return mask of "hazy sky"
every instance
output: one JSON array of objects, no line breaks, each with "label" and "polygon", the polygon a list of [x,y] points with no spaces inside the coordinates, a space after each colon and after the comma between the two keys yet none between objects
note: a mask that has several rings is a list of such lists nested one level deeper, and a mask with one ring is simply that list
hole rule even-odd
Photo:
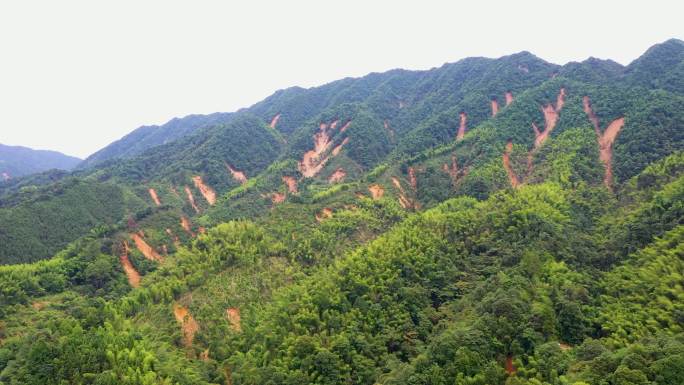
[{"label": "hazy sky", "polygon": [[510,1],[349,1],[121,1],[53,1],[9,0],[0,2],[0,143],[58,150],[82,158],[143,124],[161,124],[175,116],[233,110],[255,103],[276,90],[295,85],[310,87],[340,78],[395,68],[426,69],[469,56],[496,57],[524,50],[557,64],[593,56],[629,63],[651,45],[673,37],[684,38],[683,6],[677,1]]}]

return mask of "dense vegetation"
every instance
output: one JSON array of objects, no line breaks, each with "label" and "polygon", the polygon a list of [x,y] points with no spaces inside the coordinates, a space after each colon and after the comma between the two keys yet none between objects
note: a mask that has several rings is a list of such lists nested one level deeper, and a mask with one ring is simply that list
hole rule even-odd
[{"label": "dense vegetation", "polygon": [[[684,42],[672,40],[654,47],[628,67],[595,59],[556,67],[525,52],[498,59],[473,58],[424,72],[397,70],[356,79],[344,79],[315,89],[284,89],[254,106],[232,114],[188,117],[157,128],[139,130],[103,151],[75,174],[45,173],[5,183],[0,190],[0,286],[0,384],[244,384],[681,385],[684,372],[684,91],[680,86]],[[611,147],[600,139],[614,122],[620,128]],[[467,114],[467,133],[456,141],[461,111]],[[541,140],[533,127],[554,130]],[[492,114],[492,100],[497,100],[499,111]]]}]

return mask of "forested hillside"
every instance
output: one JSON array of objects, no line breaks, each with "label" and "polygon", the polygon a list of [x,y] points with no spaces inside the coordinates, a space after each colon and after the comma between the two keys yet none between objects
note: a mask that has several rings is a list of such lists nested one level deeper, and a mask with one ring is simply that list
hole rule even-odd
[{"label": "forested hillside", "polygon": [[236,113],[192,116],[137,130],[90,157],[73,173],[46,172],[0,184],[0,315],[0,384],[246,384],[681,385],[684,371],[684,42],[674,39],[654,46],[628,66],[594,58],[559,66],[524,52],[496,59],[470,58],[425,71],[395,70],[339,80],[313,89],[288,88]]}]

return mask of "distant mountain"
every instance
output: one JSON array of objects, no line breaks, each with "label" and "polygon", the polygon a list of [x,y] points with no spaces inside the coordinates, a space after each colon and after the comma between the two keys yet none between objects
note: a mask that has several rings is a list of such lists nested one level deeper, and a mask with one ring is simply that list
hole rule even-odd
[{"label": "distant mountain", "polygon": [[81,161],[81,159],[63,154],[59,152],[46,150],[36,150],[20,146],[11,146],[0,144],[0,181],[12,178],[52,169],[71,170]]},{"label": "distant mountain", "polygon": [[122,138],[110,144],[86,158],[77,168],[86,168],[113,159],[123,159],[133,157],[152,147],[168,143],[183,137],[194,132],[201,127],[214,124],[225,123],[230,119],[231,113],[212,113],[214,114],[202,115],[195,114],[180,118],[175,118],[162,125],[141,126]]}]

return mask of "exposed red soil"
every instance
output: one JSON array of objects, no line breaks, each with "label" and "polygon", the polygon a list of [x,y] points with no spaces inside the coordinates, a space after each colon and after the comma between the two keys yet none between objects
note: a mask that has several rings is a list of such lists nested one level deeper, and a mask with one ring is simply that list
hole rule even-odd
[{"label": "exposed red soil", "polygon": [[196,236],[195,235],[193,231],[191,229],[191,224],[189,220],[186,216],[182,215],[180,219],[181,223],[181,227],[192,237]]},{"label": "exposed red soil", "polygon": [[193,209],[197,212],[195,213],[199,213],[200,211],[194,200],[194,196],[191,190],[188,186],[184,186],[184,190],[185,190],[188,201]]},{"label": "exposed red soil", "polygon": [[[324,156],[332,144],[332,138],[331,131],[337,127],[339,120],[335,120],[329,124],[325,123],[320,123],[318,132],[313,135],[314,148],[304,153],[302,160],[299,163],[299,169],[304,178],[312,177],[320,172],[329,160],[329,156]],[[337,156],[341,151],[343,146],[348,143],[349,138],[345,138],[342,142],[331,151],[331,156]],[[340,130],[342,133],[346,130],[351,122],[349,120]]]},{"label": "exposed red soil", "polygon": [[559,117],[559,113],[563,106],[565,101],[565,89],[561,88],[557,97],[555,106],[550,103],[541,107],[544,116],[545,124],[544,131],[540,132],[539,128],[533,123],[532,126],[535,136],[535,142],[534,147],[538,148],[542,145],[556,125]]},{"label": "exposed red soil", "polygon": [[458,130],[456,139],[458,140],[462,140],[465,134],[467,127],[467,115],[464,111],[459,114],[459,128]]},{"label": "exposed red soil", "polygon": [[186,307],[179,304],[175,302],[173,309],[174,316],[177,321],[181,326],[183,337],[183,346],[191,348],[195,333],[199,330],[199,324],[195,320]]},{"label": "exposed red soil", "polygon": [[511,104],[513,102],[514,98],[511,92],[509,91],[508,90],[505,94],[505,105],[507,106]]},{"label": "exposed red soil", "polygon": [[563,106],[564,106],[566,93],[565,88],[561,88],[558,95],[557,94],[556,110],[559,111],[561,110]]},{"label": "exposed red soil", "polygon": [[509,140],[506,145],[506,147],[502,158],[504,167],[507,172],[511,186],[515,188],[519,186],[520,183],[517,176],[512,168],[510,164],[510,154],[513,148],[513,144],[511,140]]},{"label": "exposed red soil", "polygon": [[600,128],[598,119],[593,110],[591,106],[590,98],[588,96],[584,96],[583,99],[583,108],[589,119],[592,123],[594,127],[596,133],[600,136]]},{"label": "exposed red soil", "polygon": [[349,142],[349,138],[347,136],[342,142],[331,151],[332,156],[337,156],[341,151],[344,145],[345,145]]},{"label": "exposed red soil", "polygon": [[280,118],[281,114],[279,113],[272,118],[272,119],[269,125],[270,125],[271,128],[276,128],[276,126]]},{"label": "exposed red soil", "polygon": [[442,169],[450,176],[453,181],[455,181],[458,179],[458,175],[459,171],[457,163],[456,156],[452,156],[452,159],[451,166],[446,163],[444,163]]},{"label": "exposed red soil", "polygon": [[351,123],[351,120],[348,121],[344,124],[340,130],[341,133],[342,131],[342,133],[346,131],[349,127]]},{"label": "exposed red soil", "polygon": [[177,190],[174,186],[170,186],[170,188],[169,188],[172,193],[176,196],[180,198],[180,196]]},{"label": "exposed red soil", "polygon": [[141,231],[140,233],[131,233],[130,236],[133,240],[137,249],[141,252],[146,259],[159,262],[163,262],[163,257],[148,244],[146,242],[144,239],[144,235]]},{"label": "exposed red soil", "polygon": [[234,180],[235,180],[242,184],[246,182],[248,180],[244,172],[238,170],[234,168],[230,165],[226,163],[226,166],[228,170],[231,174]]},{"label": "exposed red soil", "polygon": [[233,331],[240,332],[241,330],[241,319],[240,312],[239,308],[233,307],[226,309],[226,315],[229,322]]},{"label": "exposed red soil", "polygon": [[325,123],[320,123],[319,130],[314,136],[314,149],[306,152],[303,156],[302,160],[299,164],[299,168],[304,177],[313,177],[319,172],[328,161],[328,157],[322,157],[324,153],[328,150],[332,143],[328,130],[328,125]]},{"label": "exposed red soil", "polygon": [[600,152],[600,160],[605,164],[604,184],[609,187],[612,185],[613,176],[612,169],[612,149],[614,141],[624,125],[624,116],[611,122],[604,132],[602,136],[598,139]]},{"label": "exposed red soil", "polygon": [[509,356],[507,356],[505,364],[505,370],[508,375],[512,375],[515,374],[516,370],[515,366],[513,364],[513,358],[510,354]]},{"label": "exposed red soil", "polygon": [[491,111],[492,117],[496,116],[498,114],[499,108],[498,102],[496,99],[492,99],[491,102]]},{"label": "exposed red soil", "polygon": [[202,352],[200,353],[199,358],[200,360],[205,361],[205,362],[209,360],[209,349],[207,348]]},{"label": "exposed red soil", "polygon": [[339,168],[333,172],[328,179],[328,182],[331,184],[343,181],[346,176],[346,172],[343,168]]},{"label": "exposed red soil", "polygon": [[49,303],[50,302],[44,301],[36,301],[31,303],[31,307],[35,310],[39,311],[45,308]]},{"label": "exposed red soil", "polygon": [[130,261],[128,256],[129,250],[128,242],[124,241],[122,244],[121,253],[119,257],[121,265],[127,277],[129,284],[134,288],[140,287],[139,286],[141,278],[139,274]]},{"label": "exposed red soil", "polygon": [[283,175],[282,180],[286,185],[289,193],[297,193],[298,191],[298,186],[297,182],[295,178],[291,176],[284,176]]},{"label": "exposed red soil", "polygon": [[402,207],[406,209],[408,209],[414,207],[414,206],[409,198],[407,198],[404,190],[400,182],[397,177],[392,177],[392,182],[395,187],[399,190],[399,202]]},{"label": "exposed red soil", "polygon": [[373,184],[368,187],[368,189],[371,194],[372,199],[379,199],[383,197],[384,193],[384,187],[378,184]]},{"label": "exposed red soil", "polygon": [[331,122],[329,127],[330,127],[331,130],[336,128],[336,127],[339,122],[339,120],[334,120],[336,121]]},{"label": "exposed red soil", "polygon": [[625,118],[621,117],[612,121],[602,134],[601,132],[599,122],[597,117],[591,106],[590,100],[588,96],[583,97],[583,109],[594,126],[599,146],[599,151],[600,159],[604,164],[605,169],[604,176],[604,185],[610,189],[612,188],[613,173],[612,172],[612,150],[614,142],[624,125]]},{"label": "exposed red soil", "polygon": [[409,181],[412,188],[415,190],[417,189],[417,181],[415,169],[416,168],[410,167],[409,166],[408,171]]},{"label": "exposed red soil", "polygon": [[154,188],[149,188],[148,191],[149,194],[156,206],[160,206],[161,204],[156,191]]},{"label": "exposed red soil", "polygon": [[569,345],[564,343],[559,343],[559,348],[563,351],[571,350],[572,348],[573,347]]},{"label": "exposed red soil", "polygon": [[315,217],[318,222],[321,222],[325,219],[330,218],[333,216],[333,212],[332,209],[325,207],[327,208],[323,208],[320,213],[315,214]]},{"label": "exposed red soil", "polygon": [[203,181],[201,176],[194,176],[192,179],[196,187],[207,201],[211,205],[215,204],[216,200],[216,192],[210,187],[206,185]]},{"label": "exposed red soil", "polygon": [[205,228],[202,226],[201,225],[198,229],[198,232],[201,234],[206,234],[206,228]]},{"label": "exposed red soil", "polygon": [[270,194],[270,197],[273,204],[276,204],[284,202],[286,198],[285,194],[283,194],[278,192],[274,192]]}]

